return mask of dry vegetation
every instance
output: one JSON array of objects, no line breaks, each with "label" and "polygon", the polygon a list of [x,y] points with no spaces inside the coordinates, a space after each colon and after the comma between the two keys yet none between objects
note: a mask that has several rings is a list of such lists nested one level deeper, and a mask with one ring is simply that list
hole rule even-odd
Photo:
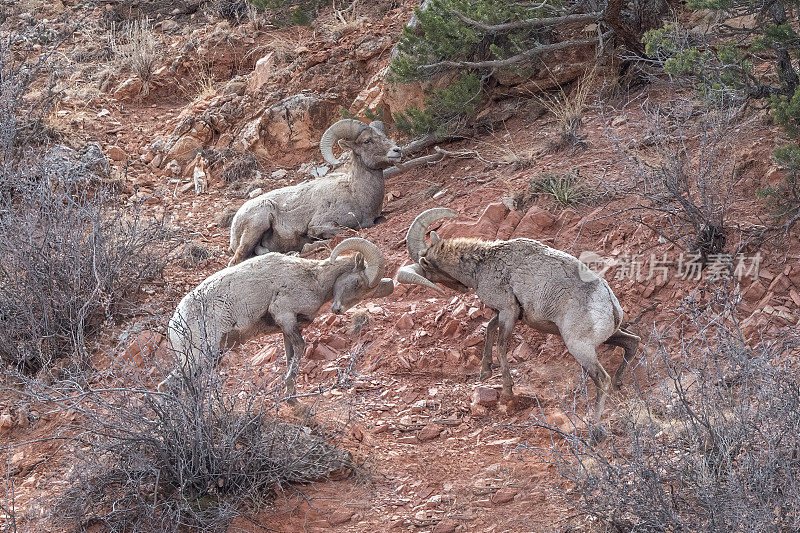
[{"label": "dry vegetation", "polygon": [[583,117],[594,91],[596,91],[598,78],[596,66],[589,70],[576,81],[573,88],[567,92],[564,87],[556,82],[557,92],[553,94],[542,91],[532,96],[538,100],[550,113],[555,118],[557,127],[560,132],[560,138],[551,145],[550,150],[557,152],[570,147],[573,152],[578,148],[586,148],[586,141],[578,135]]},{"label": "dry vegetation", "polygon": [[[792,531],[800,527],[800,489],[796,459],[800,450],[800,385],[790,356],[800,344],[797,332],[790,332],[780,341],[763,341],[747,345],[729,304],[736,299],[725,291],[717,297],[722,309],[688,307],[675,315],[675,326],[655,330],[648,340],[648,358],[642,360],[650,386],[638,388],[633,396],[617,408],[614,422],[616,437],[602,448],[585,443],[577,433],[539,421],[531,427],[546,427],[554,434],[551,446],[537,449],[521,444],[517,452],[556,466],[563,477],[570,481],[570,489],[560,492],[566,504],[617,531]],[[683,340],[682,352],[676,354],[668,340],[676,336]],[[580,417],[572,410],[572,420],[579,425]]]},{"label": "dry vegetation", "polygon": [[107,389],[67,379],[50,384],[25,380],[24,390],[27,401],[52,405],[79,416],[78,435],[67,439],[76,456],[68,475],[66,490],[59,494],[47,516],[50,522],[66,527],[102,522],[111,531],[180,531],[187,527],[207,531],[222,531],[241,512],[256,512],[268,505],[275,494],[297,483],[306,483],[352,467],[350,454],[330,444],[342,428],[318,426],[313,434],[303,425],[277,419],[277,390],[241,383],[239,392],[233,395],[213,368],[213,357],[208,358],[205,365],[182,377],[183,386],[164,393],[153,393],[147,370],[154,370],[159,362],[145,361],[144,370],[134,367],[110,368],[108,377],[117,382],[124,375],[123,383]]},{"label": "dry vegetation", "polygon": [[[265,108],[296,89],[294,77],[325,78],[386,26],[373,13],[408,19],[401,2],[332,1],[314,25],[286,27],[297,1],[263,9],[241,0],[216,0],[174,16],[142,14],[158,2],[122,2],[131,18],[113,22],[111,10],[99,10],[92,35],[109,45],[63,53],[75,26],[34,20],[41,3],[29,0],[0,15],[22,21],[0,40],[0,424],[0,460],[8,465],[0,479],[0,530],[227,531],[236,519],[255,530],[296,526],[271,521],[275,500],[297,492],[304,501],[311,481],[337,479],[357,469],[351,454],[367,453],[374,464],[366,502],[352,503],[352,485],[333,485],[330,499],[351,514],[335,527],[361,531],[405,527],[421,531],[482,529],[568,531],[798,531],[800,527],[800,395],[797,279],[798,159],[769,159],[770,150],[784,139],[761,109],[691,96],[664,81],[668,95],[603,91],[599,63],[549,91],[506,98],[492,74],[475,75],[478,91],[469,91],[470,113],[501,116],[468,130],[472,118],[457,114],[454,146],[439,150],[435,168],[423,164],[388,184],[383,223],[362,233],[379,244],[393,268],[408,260],[401,244],[410,221],[422,208],[448,204],[461,213],[459,231],[495,229],[513,219],[530,221],[528,235],[575,254],[581,246],[612,256],[657,252],[697,254],[706,269],[714,256],[763,253],[769,272],[749,280],[705,279],[696,282],[608,279],[626,310],[625,322],[646,340],[622,391],[608,406],[609,439],[600,446],[586,438],[588,395],[585,381],[569,381],[561,345],[521,332],[511,365],[530,393],[520,395],[519,412],[469,403],[473,390],[494,385],[476,380],[484,311],[471,295],[441,298],[416,288],[359,309],[344,319],[328,314],[313,326],[301,391],[311,409],[290,412],[284,403],[280,341],[265,338],[206,361],[162,394],[154,386],[176,363],[164,337],[166,320],[183,294],[227,262],[228,229],[237,206],[253,191],[306,180],[300,154],[273,174],[283,154],[232,150],[215,130],[197,154],[208,160],[209,189],[200,195],[185,187],[192,168],[142,162],[157,138],[170,136],[176,122],[222,95],[228,73],[271,52],[282,81],[247,99]],[[148,96],[154,71],[183,51],[194,69]],[[196,50],[219,27],[227,47],[237,27],[249,40],[223,60]],[[117,101],[107,87],[133,75],[143,81],[142,98]],[[362,85],[388,63],[388,48],[355,64]],[[523,40],[479,39],[475,53],[488,55],[492,44],[545,43],[552,35],[529,32]],[[353,79],[320,82],[339,108]],[[515,492],[507,502],[497,504],[497,480],[510,471]],[[103,152],[128,142],[123,161],[110,162]],[[636,66],[648,81],[661,79],[650,63]],[[767,204],[753,193],[770,174]],[[448,111],[465,109],[457,94],[447,94]],[[417,146],[446,142],[432,133]],[[175,20],[183,34],[157,26]],[[634,18],[660,9],[641,5]],[[105,80],[81,81],[106,69]],[[310,499],[300,514],[316,512]]]},{"label": "dry vegetation", "polygon": [[112,27],[110,38],[116,68],[122,71],[133,72],[144,84],[144,92],[146,96],[148,84],[157,65],[161,52],[162,45],[159,38],[154,31],[152,22],[147,18],[126,22],[120,31]]},{"label": "dry vegetation", "polygon": [[[737,165],[730,130],[743,124],[744,119],[739,109],[731,108],[716,109],[685,100],[676,100],[668,107],[649,108],[645,110],[646,123],[645,136],[638,146],[619,148],[629,162],[635,177],[634,191],[643,199],[642,205],[632,210],[657,215],[656,220],[634,213],[634,219],[643,224],[684,252],[700,255],[703,263],[707,262],[709,256],[718,255],[724,250],[731,227],[729,212],[734,199],[735,170]],[[739,243],[737,253],[745,244]]]},{"label": "dry vegetation", "polygon": [[[160,275],[170,249],[170,233],[161,220],[152,219],[135,208],[121,206],[110,187],[99,182],[95,171],[105,160],[102,153],[85,152],[96,159],[73,159],[71,149],[48,148],[52,140],[43,120],[56,98],[55,81],[47,75],[45,64],[55,48],[37,60],[23,58],[17,62],[9,50],[0,48],[2,76],[10,82],[3,85],[0,124],[0,209],[4,215],[0,219],[0,305],[3,311],[0,315],[0,360],[13,368],[35,371],[63,357],[88,364],[87,338],[102,326],[126,315],[125,301],[146,281]],[[44,84],[48,91],[36,98],[26,98],[30,88]]]},{"label": "dry vegetation", "polygon": [[[290,483],[304,483],[350,467],[350,454],[329,444],[333,435],[318,427],[315,436],[305,427],[276,419],[279,400],[273,389],[246,384],[235,395],[213,369],[214,357],[182,379],[182,386],[163,394],[153,392],[152,378],[165,361],[142,360],[143,369],[120,362],[101,372],[93,368],[90,340],[96,339],[100,331],[143,311],[133,298],[142,285],[160,276],[177,241],[162,219],[148,218],[139,205],[125,206],[99,176],[89,177],[97,161],[70,161],[67,147],[60,151],[68,155],[55,159],[44,156],[50,143],[41,121],[51,105],[48,95],[25,99],[32,86],[47,81],[43,62],[15,62],[9,50],[0,47],[4,80],[1,109],[0,164],[0,337],[3,372],[0,394],[16,398],[21,413],[37,405],[74,420],[49,436],[73,456],[63,490],[50,495],[52,506],[43,504],[44,518],[52,527],[83,528],[101,521],[109,531],[179,531],[186,527],[220,532],[247,506],[257,509]],[[125,32],[125,46],[116,49],[119,58],[145,80],[152,70],[155,42],[147,22],[131,24]],[[14,485],[9,483],[0,506],[5,531],[17,531]],[[188,268],[209,257],[206,248],[189,242],[179,257]],[[6,482],[18,472],[8,468]]]}]

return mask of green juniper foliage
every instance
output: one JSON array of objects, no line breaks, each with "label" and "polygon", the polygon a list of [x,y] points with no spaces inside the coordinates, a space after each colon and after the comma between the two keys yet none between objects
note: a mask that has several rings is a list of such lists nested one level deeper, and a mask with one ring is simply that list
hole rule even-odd
[{"label": "green juniper foliage", "polygon": [[764,199],[767,206],[776,219],[791,219],[797,216],[800,211],[800,170],[800,147],[790,145],[776,149],[773,155],[776,162],[788,172],[784,181],[774,186],[768,185],[758,191],[758,196]]},{"label": "green juniper foliage", "polygon": [[534,2],[508,2],[504,0],[432,0],[425,10],[416,7],[417,27],[405,27],[397,48],[400,55],[391,62],[391,73],[394,80],[402,82],[426,78],[445,69],[429,69],[424,66],[446,60],[478,61],[492,59],[503,59],[532,48],[552,37],[549,29],[528,27],[506,31],[487,31],[469,25],[453,13],[459,13],[470,19],[486,24],[494,25],[502,23],[553,15],[552,11],[545,12],[543,7],[535,7]]},{"label": "green juniper foliage", "polygon": [[665,24],[663,27],[646,31],[643,37],[643,41],[646,55],[654,59],[664,62],[677,55],[683,43],[680,42],[686,34],[679,33],[679,29],[673,24]]},{"label": "green juniper foliage", "polygon": [[412,107],[403,112],[393,114],[396,129],[410,136],[432,133],[446,134],[455,131],[464,117],[472,116],[482,94],[481,82],[477,75],[473,74],[462,73],[461,77],[447,88],[435,91],[426,97],[424,109]]},{"label": "green juniper foliage", "polygon": [[[465,21],[462,17],[484,25],[495,25],[563,14],[573,7],[572,2],[561,2],[547,6],[534,2],[508,2],[504,0],[432,0],[424,10],[416,7],[415,14],[418,22],[415,26],[404,28],[398,44],[398,54],[391,64],[389,80],[401,83],[428,79],[454,68],[447,66],[431,66],[444,61],[479,61],[507,59],[543,44],[553,42],[555,38],[554,25],[539,26],[529,25],[503,30],[481,28]],[[473,114],[482,97],[483,83],[492,73],[492,68],[462,69],[458,78],[449,88],[431,92],[426,99],[424,109],[412,108],[393,116],[398,129],[410,135],[452,132],[459,126],[461,120]],[[524,74],[528,65],[524,62],[513,65],[514,72]]]},{"label": "green juniper foliage", "polygon": [[[718,26],[715,34],[709,36],[691,35],[672,24],[646,32],[643,38],[648,56],[663,62],[665,71],[672,74],[695,76],[703,93],[717,86],[742,98],[751,97],[761,98],[778,96],[782,98],[773,98],[773,107],[785,105],[793,96],[800,83],[797,72],[796,60],[800,46],[800,37],[789,21],[800,19],[800,6],[788,0],[688,0],[689,9],[706,9],[719,12],[723,23],[737,18],[736,24]],[[770,61],[773,68],[764,75],[758,76],[754,73],[753,63]]]},{"label": "green juniper foliage", "polygon": [[732,43],[724,43],[714,46],[693,42],[690,36],[674,25],[668,24],[661,28],[647,31],[644,35],[645,53],[652,58],[661,62],[666,73],[678,77],[687,77],[693,79],[700,94],[704,99],[713,104],[726,105],[742,101],[749,96],[749,82],[753,75],[752,60]]},{"label": "green juniper foliage", "polygon": [[[647,54],[663,64],[664,71],[672,75],[688,77],[694,81],[700,94],[712,103],[725,105],[744,101],[748,98],[767,99],[775,122],[794,138],[800,135],[800,78],[798,74],[798,60],[800,56],[800,36],[796,30],[800,14],[800,4],[787,0],[688,0],[689,9],[710,9],[721,15],[723,24],[717,27],[715,34],[708,36],[690,36],[675,25],[669,25],[647,32],[643,38]],[[791,224],[800,211],[800,200],[798,196],[797,177],[800,170],[800,148],[792,145],[777,149],[774,155],[776,162],[788,171],[785,183],[760,189],[759,194],[779,218],[787,218]],[[771,67],[757,75],[753,64],[764,64]],[[736,18],[736,24],[724,24]]]}]

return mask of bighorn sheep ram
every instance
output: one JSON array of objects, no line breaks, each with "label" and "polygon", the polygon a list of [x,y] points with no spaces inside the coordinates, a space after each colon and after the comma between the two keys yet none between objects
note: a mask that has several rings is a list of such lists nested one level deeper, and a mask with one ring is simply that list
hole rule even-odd
[{"label": "bighorn sheep ram", "polygon": [[[406,239],[407,247],[414,264],[401,268],[397,275],[397,282],[419,284],[441,291],[435,282],[462,292],[472,288],[484,304],[497,313],[488,323],[480,378],[484,379],[491,374],[492,348],[499,328],[498,350],[503,382],[503,396],[512,397],[512,380],[506,357],[508,341],[518,318],[538,331],[560,335],[569,351],[589,374],[598,390],[594,416],[599,424],[609,386],[619,389],[623,372],[633,356],[640,340],[637,336],[621,327],[622,309],[606,281],[593,273],[575,257],[531,239],[520,238],[507,241],[485,241],[468,238],[441,239],[435,232],[431,233],[430,246],[424,242],[428,227],[437,219],[457,217],[456,211],[445,208],[434,208],[421,213],[409,228]],[[601,343],[624,348],[624,357],[612,380],[598,360],[595,350]]]},{"label": "bighorn sheep ram", "polygon": [[[366,298],[380,298],[392,293],[394,285],[390,278],[382,278],[386,261],[377,246],[363,238],[347,238],[333,249],[328,260],[314,260],[274,253],[269,253],[218,272],[207,278],[181,300],[169,324],[169,337],[174,350],[185,366],[196,366],[204,355],[213,357],[223,349],[261,334],[283,332],[287,360],[286,391],[290,398],[294,393],[296,376],[305,347],[300,329],[309,323],[324,303],[331,301],[331,311],[338,314]],[[160,391],[177,374],[177,369],[158,385]],[[357,251],[354,256],[340,257],[347,250]]]},{"label": "bighorn sheep ram", "polygon": [[230,239],[230,251],[234,254],[228,266],[234,265],[252,256],[270,252],[300,251],[306,243],[330,238],[343,228],[361,229],[373,226],[382,209],[385,188],[383,170],[401,161],[402,150],[384,134],[383,124],[377,120],[368,125],[358,120],[346,119],[335,123],[321,136],[320,149],[326,162],[334,165],[340,163],[332,154],[333,144],[337,142],[343,149],[352,151],[352,166],[349,173],[338,173],[296,185],[270,191],[244,203],[232,220]]}]

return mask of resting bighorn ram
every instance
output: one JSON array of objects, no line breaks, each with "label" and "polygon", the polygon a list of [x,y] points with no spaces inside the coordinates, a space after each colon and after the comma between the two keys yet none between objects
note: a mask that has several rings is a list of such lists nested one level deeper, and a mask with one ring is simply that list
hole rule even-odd
[{"label": "resting bighorn ram", "polygon": [[230,251],[234,254],[228,266],[234,265],[252,256],[270,252],[300,251],[306,243],[330,238],[343,228],[361,229],[373,226],[381,213],[385,191],[383,170],[399,162],[402,157],[402,150],[384,134],[383,124],[376,120],[369,125],[357,120],[345,119],[335,123],[321,136],[320,149],[325,160],[332,165],[340,163],[332,154],[333,144],[337,142],[341,148],[352,151],[352,165],[349,173],[338,173],[296,185],[270,191],[244,203],[232,220],[230,239]]},{"label": "resting bighorn ram", "polygon": [[[269,253],[218,272],[207,278],[181,300],[169,324],[169,335],[172,346],[184,366],[196,365],[201,357],[214,357],[223,349],[261,334],[283,332],[287,362],[286,391],[290,397],[294,394],[296,376],[305,347],[300,328],[310,323],[323,304],[331,301],[331,311],[338,314],[366,298],[380,298],[392,293],[394,285],[390,278],[382,278],[386,261],[377,246],[363,238],[347,238],[333,249],[329,258],[324,260],[307,259],[275,253]],[[177,374],[177,369],[158,385],[160,391]],[[352,256],[340,257],[342,253],[349,250],[358,252]]]},{"label": "resting bighorn ram", "polygon": [[[517,321],[521,319],[538,331],[560,335],[569,351],[588,373],[596,385],[598,391],[595,412],[598,424],[610,386],[619,389],[623,372],[634,354],[640,338],[621,327],[622,309],[607,282],[593,273],[575,257],[534,240],[522,238],[505,241],[485,241],[467,238],[442,239],[432,231],[429,246],[425,241],[426,230],[433,222],[442,218],[457,218],[457,212],[446,208],[434,208],[421,213],[409,228],[406,239],[408,251],[415,264],[401,268],[397,275],[397,282],[419,284],[441,291],[435,282],[462,292],[473,288],[484,304],[497,313],[488,323],[480,378],[484,379],[491,374],[492,348],[499,328],[498,349],[503,381],[503,396],[512,397],[512,380],[506,357],[508,340]],[[602,344],[624,347],[624,357],[612,380],[598,360],[595,349]]]}]

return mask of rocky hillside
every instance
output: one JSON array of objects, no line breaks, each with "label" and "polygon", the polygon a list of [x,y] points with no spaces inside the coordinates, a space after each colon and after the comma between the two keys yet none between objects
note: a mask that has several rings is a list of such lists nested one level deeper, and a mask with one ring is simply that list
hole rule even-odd
[{"label": "rocky hillside", "polygon": [[[723,288],[745,346],[760,346],[787,338],[800,321],[800,244],[795,229],[782,231],[757,191],[787,176],[770,158],[782,135],[765,110],[749,107],[709,115],[690,91],[654,74],[647,84],[627,89],[610,69],[600,69],[589,83],[576,146],[557,149],[562,127],[550,104],[568,96],[591,66],[580,57],[553,57],[563,67],[552,74],[563,92],[537,93],[515,78],[497,87],[481,104],[469,134],[437,145],[447,154],[438,162],[415,167],[387,179],[382,224],[340,236],[359,235],[377,244],[387,257],[388,276],[409,261],[403,238],[412,220],[424,209],[443,205],[457,210],[459,219],[442,225],[440,235],[489,239],[532,238],[581,258],[604,258],[604,273],[644,348],[605,408],[613,443],[627,443],[627,417],[645,391],[670,385],[662,361],[684,358],[686,340],[706,330],[694,310],[715,304]],[[123,317],[109,317],[92,344],[91,367],[101,373],[121,361],[157,384],[171,362],[164,327],[180,299],[206,277],[227,266],[230,216],[249,196],[330,173],[317,148],[322,131],[341,116],[385,116],[424,101],[423,86],[391,84],[385,76],[395,45],[416,1],[355,2],[351,10],[324,8],[309,26],[274,26],[265,18],[226,20],[210,3],[164,9],[159,2],[103,1],[87,9],[82,1],[2,3],[4,28],[24,35],[45,35],[31,42],[30,54],[43,53],[60,32],[74,28],[58,50],[61,96],[47,119],[54,140],[75,161],[99,160],[96,181],[113,186],[122,204],[165,219],[181,241],[160,278],[147,282],[133,298],[139,311]],[[598,518],[571,504],[577,485],[540,451],[570,448],[560,434],[580,434],[594,388],[559,338],[518,325],[508,348],[517,397],[512,405],[499,402],[500,371],[484,383],[478,380],[485,328],[493,314],[473,294],[437,293],[423,287],[398,285],[391,297],[364,302],[341,316],[323,310],[303,333],[308,346],[297,385],[301,393],[324,392],[306,399],[326,420],[349,421],[337,442],[357,459],[356,475],[282,488],[272,504],[245,510],[228,531],[602,531]],[[14,531],[55,531],[48,503],[65,485],[73,448],[49,437],[77,434],[82,415],[27,400],[25,393],[14,391],[9,377],[0,397],[0,451],[7,462],[0,523]],[[267,389],[279,382],[286,365],[281,335],[256,337],[225,356],[219,367],[234,395],[253,385]],[[727,238],[703,268],[680,245],[705,234],[688,204],[723,210]],[[656,187],[657,165],[672,161],[689,180],[704,179],[709,190],[672,194]],[[611,373],[622,359],[622,350],[601,347],[600,360]],[[103,523],[91,520],[81,527],[103,532]],[[411,141],[390,127],[389,134],[401,144]],[[136,19],[148,21],[136,31],[124,24]],[[798,355],[795,346],[782,356],[789,361]]]}]

